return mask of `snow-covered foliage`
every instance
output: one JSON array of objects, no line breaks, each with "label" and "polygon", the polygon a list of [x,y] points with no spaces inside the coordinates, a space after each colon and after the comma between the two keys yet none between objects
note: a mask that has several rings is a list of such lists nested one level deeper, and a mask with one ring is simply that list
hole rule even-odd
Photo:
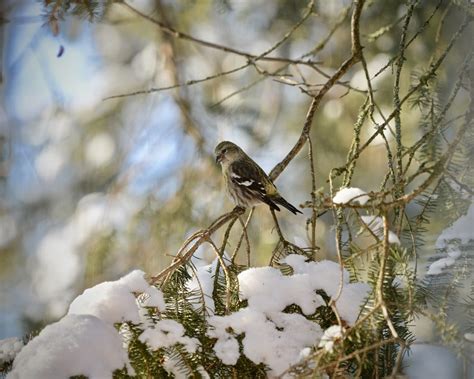
[{"label": "snow-covered foliage", "polygon": [[[116,371],[126,375],[135,375],[134,346],[141,343],[151,355],[161,352],[163,358],[157,361],[164,373],[185,377],[178,352],[196,360],[200,353],[211,357],[222,365],[234,366],[244,356],[256,365],[263,364],[270,376],[279,376],[317,348],[323,336],[323,330],[313,317],[320,307],[327,307],[327,303],[317,291],[322,291],[335,301],[335,306],[342,320],[348,325],[354,325],[370,289],[366,283],[349,283],[349,273],[332,261],[311,262],[303,256],[292,254],[281,260],[280,264],[291,268],[292,275],[284,275],[279,269],[271,267],[250,268],[241,272],[238,276],[240,307],[229,314],[216,314],[213,305],[205,298],[212,299],[215,288],[215,274],[218,264],[216,259],[208,265],[204,259],[185,285],[191,292],[197,290],[197,282],[205,296],[203,301],[208,311],[203,321],[204,334],[195,334],[177,320],[168,318],[167,307],[162,291],[148,284],[143,271],[136,270],[115,281],[104,282],[86,290],[71,303],[68,314],[57,322],[48,326],[25,346],[16,357],[8,378],[55,378],[83,375],[93,378],[110,378]],[[332,333],[330,337],[328,331],[341,329],[337,325],[328,329],[324,335],[326,339],[336,339],[340,335]],[[196,364],[196,370],[205,376],[209,375],[201,364]],[[15,355],[10,347],[3,353],[11,359]],[[288,312],[288,307],[298,307],[302,312]],[[197,305],[193,303],[190,308],[199,313]],[[203,352],[205,345],[212,350]],[[328,350],[328,341],[323,347]]]},{"label": "snow-covered foliage", "polygon": [[[187,281],[187,289],[190,291],[197,291],[201,293],[203,298],[205,308],[208,313],[214,314],[215,310],[215,304],[212,296],[214,287],[214,278],[217,267],[218,261],[215,257],[215,254],[209,255],[209,250],[204,249],[200,249],[193,255],[192,260],[193,264],[196,269],[190,280]],[[227,266],[230,261],[229,257],[224,253],[223,260]],[[193,303],[195,309],[201,305],[199,304]]]},{"label": "snow-covered foliage", "polygon": [[185,329],[181,324],[173,320],[161,320],[155,323],[153,327],[145,329],[139,338],[140,341],[146,343],[151,349],[155,350],[161,348],[166,348],[174,345],[178,343],[182,345],[187,352],[193,353],[197,350],[199,343],[197,339],[185,336]]},{"label": "snow-covered foliage", "polygon": [[[270,373],[277,376],[299,361],[302,352],[305,348],[317,346],[322,334],[322,329],[317,323],[310,321],[305,317],[314,314],[318,308],[327,304],[315,291],[322,290],[336,301],[336,307],[342,319],[350,325],[354,324],[360,312],[360,308],[370,289],[366,283],[349,283],[349,275],[347,271],[342,271],[339,265],[331,261],[307,262],[303,256],[293,254],[284,258],[281,263],[289,265],[293,270],[293,275],[283,275],[281,271],[272,267],[249,268],[238,275],[240,298],[248,303],[246,307],[227,316],[214,316],[209,319],[211,328],[207,335],[217,339],[214,350],[219,358],[226,364],[235,364],[239,356],[239,346],[236,337],[242,335],[243,354],[254,363],[264,363],[270,368]],[[291,305],[299,306],[303,314],[288,314],[283,311]],[[342,277],[341,294],[338,293]]]},{"label": "snow-covered foliage", "polygon": [[[139,338],[153,349],[181,344],[189,351],[195,351],[198,345],[196,340],[184,336],[184,327],[174,320],[161,320],[148,329],[149,323],[144,322],[144,308],[152,307],[159,311],[163,311],[166,305],[161,291],[146,282],[143,271],[135,270],[116,281],[101,283],[85,291],[71,303],[68,314],[57,322],[48,326],[22,349],[15,359],[9,378],[62,378],[77,375],[84,375],[90,378],[111,378],[114,371],[124,369],[133,376],[134,371],[130,364],[127,351],[124,347],[124,333],[119,333],[114,326],[119,323],[129,322],[133,324],[143,325],[143,332]],[[137,300],[134,294],[140,294]]]},{"label": "snow-covered foliage", "polygon": [[228,316],[213,316],[209,321],[211,328],[208,335],[213,338],[217,338],[217,342],[214,348],[216,354],[225,364],[235,365],[240,355],[236,336],[242,335],[243,354],[256,364],[263,363],[269,367],[270,373],[276,376],[280,374],[292,365],[297,363],[301,350],[318,342],[322,333],[319,325],[298,314],[289,314],[281,312],[263,313],[251,307],[247,307]]},{"label": "snow-covered foliage", "polygon": [[[349,273],[334,262],[328,260],[317,262],[306,262],[303,256],[293,254],[286,257],[281,261],[292,267],[294,271],[294,277],[299,277],[306,278],[309,282],[304,284],[309,286],[314,290],[321,289],[335,301],[336,308],[341,318],[350,325],[354,324],[359,314],[361,305],[362,305],[370,290],[370,286],[365,283],[350,283],[349,277]],[[293,298],[297,295],[293,293]]]}]

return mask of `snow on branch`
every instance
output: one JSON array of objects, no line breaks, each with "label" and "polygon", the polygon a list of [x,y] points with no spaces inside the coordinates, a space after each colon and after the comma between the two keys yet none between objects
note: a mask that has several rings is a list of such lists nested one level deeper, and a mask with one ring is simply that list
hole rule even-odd
[{"label": "snow on branch", "polygon": [[[115,370],[126,370],[130,376],[135,373],[128,350],[134,327],[138,334],[138,339],[152,353],[161,349],[179,348],[192,355],[204,348],[205,338],[212,338],[211,351],[205,352],[213,355],[225,365],[235,365],[240,357],[244,356],[256,364],[266,364],[271,375],[279,375],[298,363],[308,348],[317,350],[324,330],[312,317],[320,307],[327,307],[327,303],[317,291],[324,291],[330,298],[338,293],[340,268],[338,264],[330,261],[308,262],[304,256],[291,254],[279,262],[292,268],[293,274],[284,276],[281,271],[272,267],[249,268],[238,274],[238,280],[242,307],[227,315],[216,315],[210,312],[204,320],[207,330],[204,337],[190,336],[187,329],[178,321],[166,318],[166,305],[162,292],[157,288],[148,284],[142,271],[136,270],[115,281],[104,282],[86,290],[71,303],[68,314],[57,322],[48,326],[22,349],[16,357],[9,378],[36,377],[66,377],[83,374],[91,378],[103,378],[112,377]],[[366,283],[349,283],[349,273],[345,271],[343,277],[342,292],[335,304],[340,315],[347,325],[354,325],[370,289]],[[203,279],[209,282],[202,287],[210,294],[214,292],[213,279],[204,277],[201,271],[196,271],[190,281]],[[174,356],[165,354],[167,365],[162,366],[170,373],[176,373],[179,363]],[[286,312],[289,306],[298,306],[302,312]],[[209,266],[215,269],[218,258]],[[154,310],[154,316],[150,318],[149,310]]]}]

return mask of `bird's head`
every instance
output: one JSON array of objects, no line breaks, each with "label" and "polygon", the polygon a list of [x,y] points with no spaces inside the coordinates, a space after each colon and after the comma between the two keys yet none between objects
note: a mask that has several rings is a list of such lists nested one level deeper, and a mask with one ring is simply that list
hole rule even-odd
[{"label": "bird's head", "polygon": [[242,157],[243,153],[242,149],[233,143],[229,141],[223,141],[218,144],[215,149],[216,162],[222,165],[227,165]]}]

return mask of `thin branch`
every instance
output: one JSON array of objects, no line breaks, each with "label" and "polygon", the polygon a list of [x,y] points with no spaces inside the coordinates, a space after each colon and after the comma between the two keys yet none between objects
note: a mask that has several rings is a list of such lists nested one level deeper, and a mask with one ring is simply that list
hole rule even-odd
[{"label": "thin branch", "polygon": [[[316,48],[302,55],[298,59],[300,60],[308,58],[310,56],[315,54],[324,48],[329,39],[344,22],[351,7],[350,5],[342,10],[335,24],[328,33],[318,44]],[[264,80],[269,76],[260,76],[260,77],[241,88],[227,95],[212,105],[211,108],[219,105],[231,98],[251,88]],[[351,91],[364,94],[366,93],[366,91],[355,88],[345,82],[337,81],[336,84],[344,87]],[[316,65],[317,61],[313,64],[308,66],[324,77],[330,80],[331,76]],[[272,76],[278,75],[290,66],[290,62],[277,69],[270,74]]]},{"label": "thin branch", "polygon": [[[405,49],[409,47],[414,40],[420,35],[429,24],[430,22],[441,6],[443,2],[443,0],[439,0],[435,8],[431,14],[426,20],[423,24],[406,44]],[[372,79],[376,78],[378,76],[394,63],[397,58],[397,56],[395,56],[389,60],[384,66],[380,68],[378,72],[373,75]]]},{"label": "thin branch", "polygon": [[[228,222],[236,219],[246,211],[242,208],[236,206],[232,211],[225,214],[216,219],[207,229],[201,230],[195,233],[185,241],[184,245],[181,247],[173,261],[170,265],[155,276],[151,277],[151,283],[153,284],[163,280],[176,270],[179,267],[187,262],[201,244],[208,241],[209,236],[215,232]],[[193,241],[194,243],[188,250],[187,248]]]},{"label": "thin branch", "polygon": [[308,136],[308,155],[309,153],[308,159],[310,164],[311,182],[311,195],[312,205],[311,228],[311,248],[314,257],[316,250],[316,226],[317,218],[318,214],[316,206],[316,177],[314,159],[314,154],[312,141],[310,136]]},{"label": "thin branch", "polygon": [[384,284],[386,264],[390,252],[389,235],[389,228],[387,215],[385,213],[382,215],[383,223],[383,246],[381,259],[379,271],[379,276],[377,282],[376,291],[376,295],[377,301],[381,307],[382,313],[389,328],[391,332],[393,337],[397,339],[399,338],[398,334],[394,327],[389,315],[388,310],[385,304],[384,297]]},{"label": "thin branch", "polygon": [[[450,42],[443,53],[433,65],[431,65],[430,69],[427,74],[424,75],[424,79],[420,80],[420,82],[408,91],[405,95],[400,101],[400,107],[415,93],[424,85],[426,80],[430,77],[435,74],[439,67],[442,63],[458,38],[461,36],[465,29],[469,24],[473,20],[469,17],[466,17],[461,25],[457,31],[453,36]],[[390,121],[394,118],[397,111],[395,109],[380,126],[368,139],[360,148],[351,160],[351,161],[346,163],[346,165],[359,158],[360,154],[373,142],[376,137],[382,133]]]},{"label": "thin branch", "polygon": [[177,30],[171,26],[144,13],[125,2],[120,2],[120,4],[134,13],[156,25],[164,32],[176,38],[189,41],[213,49],[241,56],[254,61],[261,60],[279,62],[294,64],[301,64],[311,66],[317,63],[309,60],[295,60],[283,57],[269,57],[265,56],[272,52],[284,43],[298,27],[302,25],[307,18],[311,15],[315,0],[310,0],[307,6],[307,10],[303,16],[284,36],[284,37],[273,46],[260,55],[256,55],[224,45],[200,39],[191,35]]},{"label": "thin branch", "polygon": [[274,209],[270,208],[271,213],[275,224],[275,227],[277,231],[280,241],[285,242],[286,240],[283,236],[281,229],[279,225],[278,220],[275,213]]},{"label": "thin branch", "polygon": [[401,36],[399,47],[400,52],[396,61],[395,60],[396,68],[393,89],[393,102],[395,109],[394,114],[396,137],[396,172],[395,193],[398,197],[403,191],[403,166],[402,155],[403,151],[402,138],[401,111],[400,94],[400,82],[402,69],[405,59],[406,40],[408,31],[408,27],[415,9],[418,4],[418,0],[412,0],[406,13]]},{"label": "thin branch", "polygon": [[246,221],[243,223],[241,218],[239,216],[239,220],[243,229],[236,247],[231,257],[231,262],[234,263],[238,252],[239,251],[244,238],[245,238],[246,242],[247,250],[248,267],[250,267],[250,243],[248,235],[247,230],[248,225],[252,217],[255,208],[253,207],[250,211]]},{"label": "thin branch", "polygon": [[[185,33],[177,31],[166,23],[155,19],[141,12],[125,2],[120,3],[133,12],[158,26],[164,32],[174,37],[187,40],[212,48],[242,56],[248,59],[247,63],[229,70],[205,77],[205,78],[190,80],[186,82],[158,88],[154,88],[106,97],[104,100],[126,97],[163,91],[193,85],[211,80],[237,72],[250,66],[255,64],[255,62],[260,60],[281,62],[286,63],[285,67],[291,64],[300,64],[307,65],[314,68],[318,62],[303,58],[294,60],[289,58],[269,57],[267,55],[274,51],[290,38],[293,33],[308,19],[312,12],[314,5],[314,0],[309,1],[306,11],[301,19],[276,43],[268,49],[259,55],[255,55],[225,46],[202,40]],[[212,106],[218,105],[236,94],[232,94]],[[248,87],[241,91],[250,88]]]},{"label": "thin branch", "polygon": [[[224,251],[217,248],[213,241],[209,238],[207,242],[212,246],[218,260],[216,265],[215,280],[215,284],[219,277],[219,271],[221,266],[223,270],[226,282],[226,297],[225,310],[225,314],[229,314],[230,310],[231,289],[231,280],[229,271],[225,263],[224,258]],[[214,290],[218,286],[214,285]]]},{"label": "thin branch", "polygon": [[361,13],[365,0],[356,0],[351,22],[351,34],[352,42],[351,47],[352,53],[351,57],[344,62],[319,91],[317,95],[313,99],[307,113],[302,131],[298,140],[294,146],[281,162],[276,165],[271,171],[269,175],[271,180],[275,180],[299,152],[302,148],[307,140],[310,131],[312,127],[312,123],[314,115],[320,104],[322,99],[325,95],[344,74],[356,63],[360,60],[360,44],[358,45],[359,22]]},{"label": "thin branch", "polygon": [[232,74],[248,67],[249,67],[250,63],[245,64],[232,69],[214,74],[203,78],[190,80],[182,83],[173,84],[173,85],[155,88],[151,88],[147,90],[143,90],[105,97],[103,101],[114,99],[127,97],[145,94],[148,94],[175,89],[182,87],[186,87],[201,83]]}]

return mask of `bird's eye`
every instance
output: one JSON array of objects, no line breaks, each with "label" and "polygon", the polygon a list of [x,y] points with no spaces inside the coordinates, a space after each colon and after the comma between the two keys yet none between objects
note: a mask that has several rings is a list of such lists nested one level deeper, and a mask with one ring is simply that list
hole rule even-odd
[{"label": "bird's eye", "polygon": [[222,152],[224,155],[226,153],[227,149],[223,149]]}]

